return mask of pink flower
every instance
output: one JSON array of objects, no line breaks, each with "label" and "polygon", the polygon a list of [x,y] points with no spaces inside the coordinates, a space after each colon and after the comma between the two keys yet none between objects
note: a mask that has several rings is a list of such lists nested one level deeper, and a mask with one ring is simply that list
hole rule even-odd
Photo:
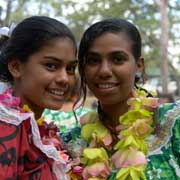
[{"label": "pink flower", "polygon": [[102,140],[102,141],[105,146],[109,146],[112,142],[112,137],[110,133],[108,133],[107,136],[105,136]]},{"label": "pink flower", "polygon": [[69,157],[66,153],[66,151],[62,150],[60,151],[58,151],[60,155],[65,162],[69,162]]},{"label": "pink flower", "polygon": [[73,166],[72,172],[75,174],[81,175],[83,171],[83,167],[81,166],[75,166],[74,168]]},{"label": "pink flower", "polygon": [[137,150],[138,149],[132,148],[130,149],[124,150],[120,150],[115,153],[112,157],[112,160],[116,168],[125,168],[129,166],[144,165],[148,164],[147,163],[147,161],[145,156],[142,152]]},{"label": "pink flower", "polygon": [[46,145],[52,145],[58,149],[61,149],[61,143],[59,139],[55,137],[50,137],[44,136],[42,139],[42,143]]},{"label": "pink flower", "polygon": [[3,92],[5,93],[0,94],[0,103],[4,104],[5,105],[11,107],[16,107],[20,105],[20,98],[12,96],[11,91],[10,89],[7,89]]},{"label": "pink flower", "polygon": [[143,104],[141,104],[145,107],[146,107],[147,110],[151,110],[156,109],[159,105],[159,101],[158,103],[159,99],[157,98],[150,97],[146,98],[143,98]]},{"label": "pink flower", "polygon": [[153,111],[152,110],[157,108],[159,106],[159,102],[157,101],[160,99],[153,97],[147,97],[148,95],[149,94],[141,90],[132,90],[132,97],[128,99],[127,103],[129,106],[130,111],[132,109],[137,109],[141,108],[145,109],[149,111]]},{"label": "pink flower", "polygon": [[96,147],[102,145],[104,147],[109,148],[107,149],[112,149],[112,144],[111,146],[112,141],[112,137],[110,133],[108,133],[104,138],[100,139],[98,139],[98,137],[94,134],[92,135],[92,139],[89,145],[89,147]]},{"label": "pink flower", "polygon": [[150,125],[152,120],[147,118],[148,119],[140,119],[136,120],[130,128],[131,128],[131,132],[137,136],[141,137],[142,138],[147,136],[151,133],[153,129]]},{"label": "pink flower", "polygon": [[98,162],[89,166],[86,166],[84,170],[83,171],[83,177],[84,179],[95,178],[102,178],[106,179],[109,175],[110,173],[110,169],[108,165],[104,163],[100,162]]}]

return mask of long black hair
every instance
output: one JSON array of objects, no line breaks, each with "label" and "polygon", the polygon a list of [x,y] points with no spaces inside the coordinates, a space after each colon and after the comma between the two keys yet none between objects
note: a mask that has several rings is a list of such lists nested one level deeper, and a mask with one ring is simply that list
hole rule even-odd
[{"label": "long black hair", "polygon": [[83,98],[82,104],[85,102],[87,91],[85,79],[85,73],[84,71],[86,63],[86,56],[92,44],[95,40],[97,38],[106,33],[111,33],[118,34],[122,32],[126,34],[131,41],[132,44],[131,49],[136,62],[138,62],[140,57],[141,57],[141,37],[139,32],[135,25],[124,19],[116,18],[112,18],[114,19],[106,19],[96,23],[89,27],[84,33],[80,42],[78,56],[79,63],[78,66],[81,80],[80,89],[80,95],[79,99]]}]

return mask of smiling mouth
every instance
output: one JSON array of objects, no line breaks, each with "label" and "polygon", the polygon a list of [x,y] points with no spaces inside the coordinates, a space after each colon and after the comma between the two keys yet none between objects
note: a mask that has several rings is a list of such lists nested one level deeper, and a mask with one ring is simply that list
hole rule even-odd
[{"label": "smiling mouth", "polygon": [[61,90],[49,89],[48,92],[54,95],[58,96],[62,96],[66,93],[65,92]]},{"label": "smiling mouth", "polygon": [[118,84],[116,83],[105,83],[101,84],[97,84],[96,86],[100,89],[110,89],[118,86]]}]

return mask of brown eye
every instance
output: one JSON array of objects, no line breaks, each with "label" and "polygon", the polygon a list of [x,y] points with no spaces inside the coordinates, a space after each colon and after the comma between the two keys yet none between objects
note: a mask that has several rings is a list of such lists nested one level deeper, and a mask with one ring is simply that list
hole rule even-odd
[{"label": "brown eye", "polygon": [[55,71],[57,69],[57,65],[53,63],[46,63],[45,66],[47,70],[51,71]]},{"label": "brown eye", "polygon": [[86,64],[89,65],[94,65],[98,64],[99,60],[97,57],[89,56],[86,58]]},{"label": "brown eye", "polygon": [[113,57],[112,60],[114,63],[119,64],[124,63],[122,62],[126,61],[126,58],[122,56],[115,56],[117,57]]},{"label": "brown eye", "polygon": [[75,74],[75,72],[77,65],[69,65],[69,67],[68,65],[66,69],[67,73],[71,74]]}]

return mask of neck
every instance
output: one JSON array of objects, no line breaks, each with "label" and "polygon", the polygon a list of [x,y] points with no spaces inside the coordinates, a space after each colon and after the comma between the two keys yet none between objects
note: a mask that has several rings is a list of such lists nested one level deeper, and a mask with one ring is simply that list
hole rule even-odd
[{"label": "neck", "polygon": [[128,111],[128,108],[127,101],[123,102],[122,102],[118,104],[110,105],[105,105],[100,103],[100,105],[99,105],[101,110],[107,118],[105,116],[105,120],[104,119],[103,117],[103,121],[105,121],[109,124],[110,123],[112,127],[114,127],[115,128],[118,124],[119,126],[119,117]]}]

